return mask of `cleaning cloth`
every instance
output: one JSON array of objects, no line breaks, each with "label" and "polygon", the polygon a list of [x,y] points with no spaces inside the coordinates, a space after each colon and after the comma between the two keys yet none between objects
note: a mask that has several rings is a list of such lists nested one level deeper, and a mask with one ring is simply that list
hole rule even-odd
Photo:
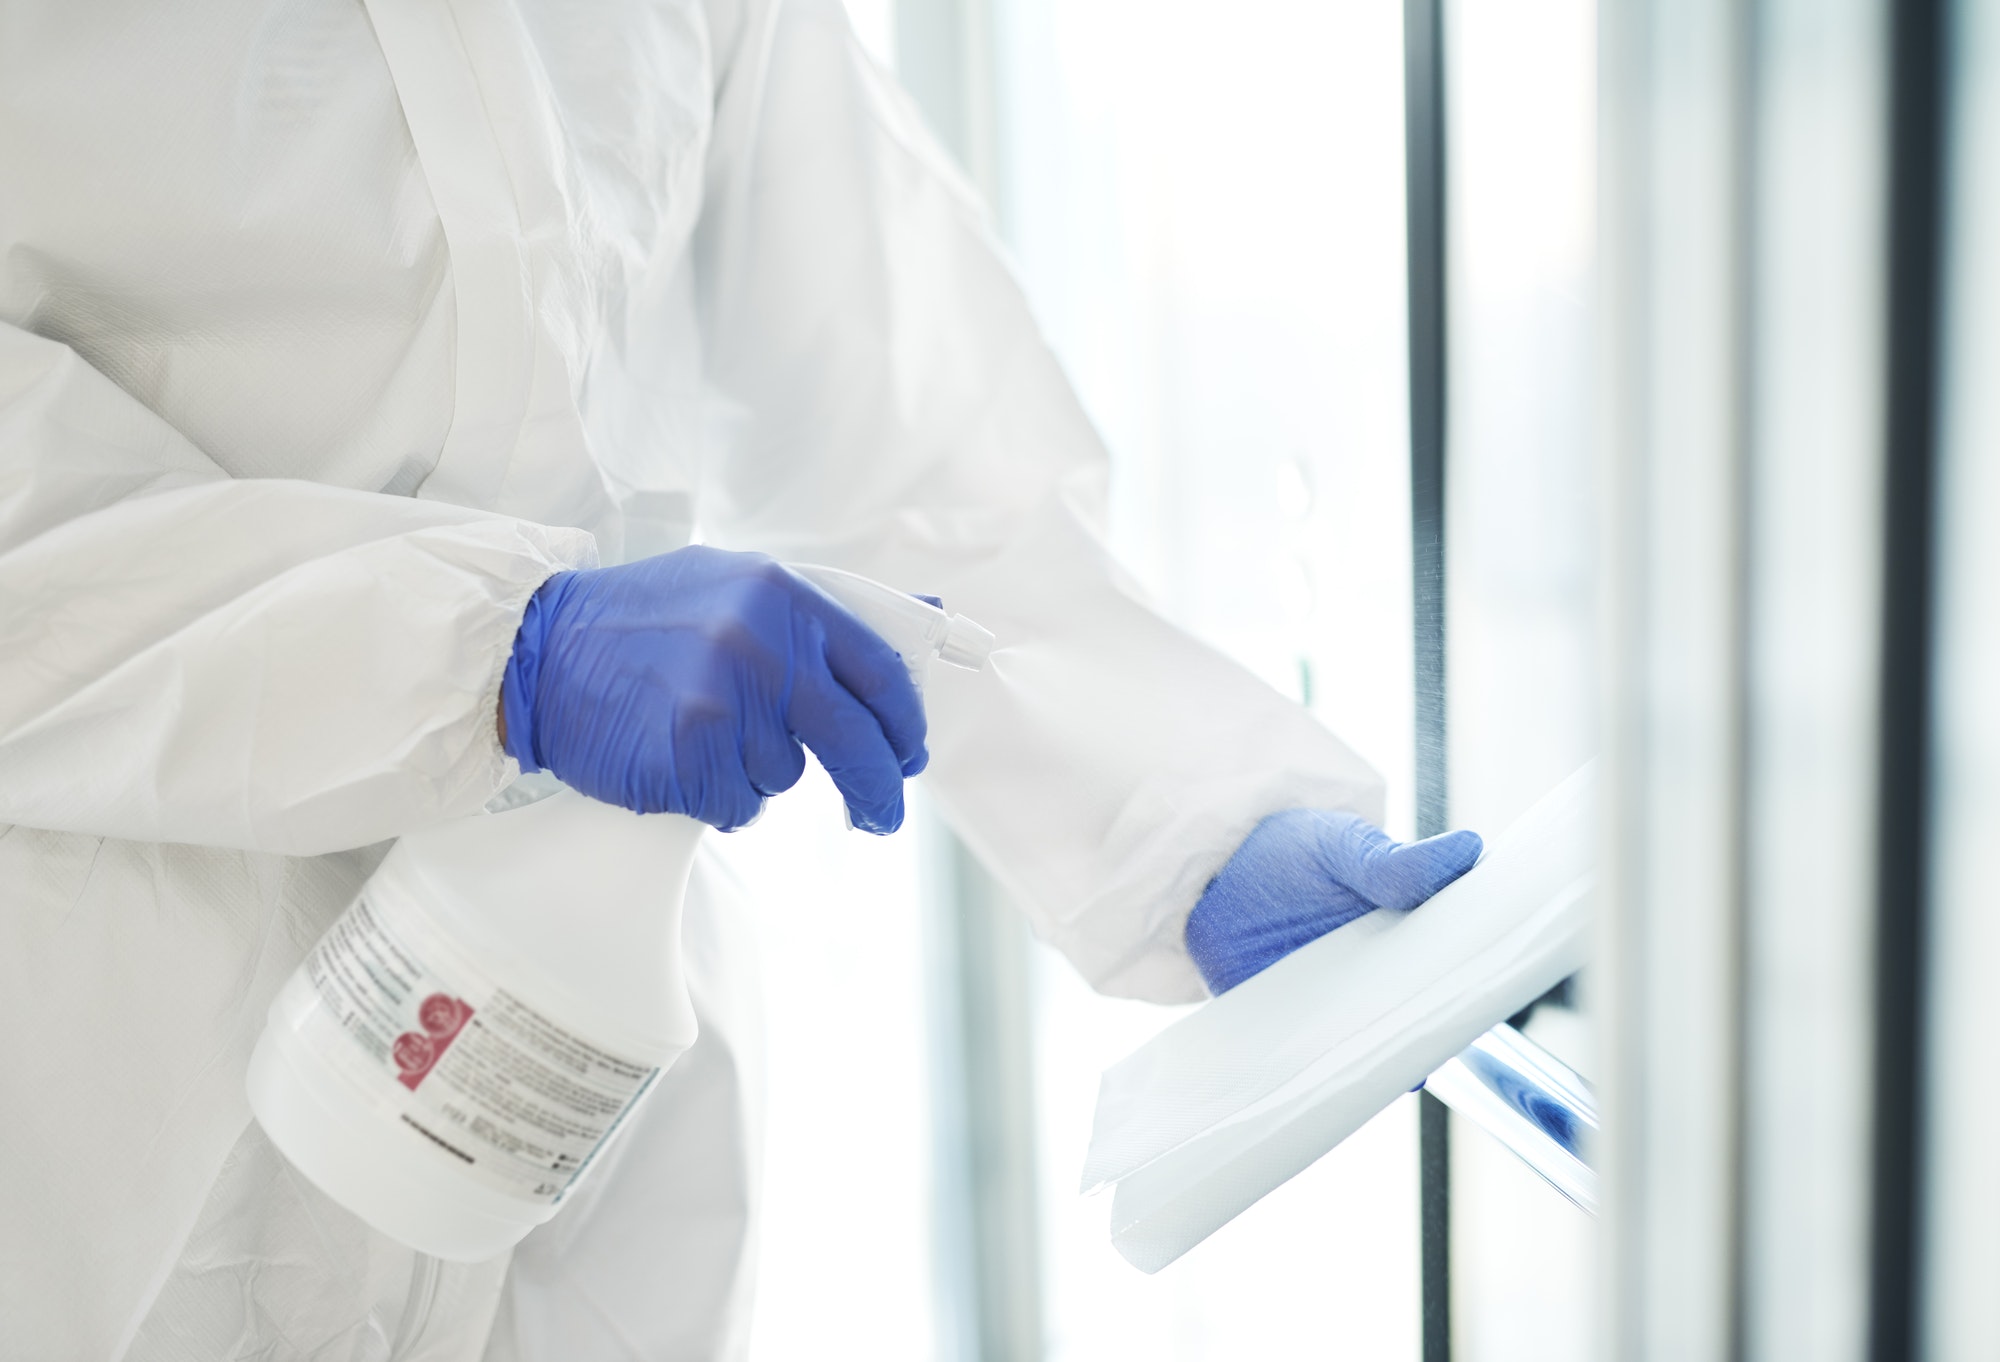
[{"label": "cleaning cloth", "polygon": [[1490,845],[1477,866],[1414,911],[1376,910],[1302,948],[1175,1023],[1103,1076],[1083,1179],[1085,1193],[1115,1185],[1110,1229],[1117,1251],[1145,1272],[1159,1270],[1306,1167],[1488,1030],[1582,966],[1587,956],[1595,862],[1595,785],[1587,766],[1543,799]]}]

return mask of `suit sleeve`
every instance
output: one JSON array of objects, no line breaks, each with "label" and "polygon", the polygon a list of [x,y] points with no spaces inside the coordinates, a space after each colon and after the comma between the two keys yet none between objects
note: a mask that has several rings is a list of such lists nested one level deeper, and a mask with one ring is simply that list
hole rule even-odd
[{"label": "suit sleeve", "polygon": [[426,502],[286,480],[231,478],[175,430],[60,342],[0,325],[0,823],[126,838],[308,854],[368,844],[417,826],[476,810],[511,774],[493,733],[498,680],[528,595],[552,572],[590,560],[589,536]]},{"label": "suit sleeve", "polygon": [[694,265],[707,377],[718,414],[698,515],[716,541],[848,568],[912,590],[933,592],[997,633],[999,648],[984,674],[933,670],[930,787],[952,824],[1029,912],[1037,929],[1103,991],[1166,1001],[1199,998],[1205,992],[1180,940],[1186,917],[1205,884],[1263,815],[1300,804],[1349,809],[1380,821],[1382,782],[1363,760],[1310,715],[1149,609],[1102,544],[1108,458],[1035,324],[981,210],[907,100],[857,46],[838,0],[714,7],[719,105]]}]

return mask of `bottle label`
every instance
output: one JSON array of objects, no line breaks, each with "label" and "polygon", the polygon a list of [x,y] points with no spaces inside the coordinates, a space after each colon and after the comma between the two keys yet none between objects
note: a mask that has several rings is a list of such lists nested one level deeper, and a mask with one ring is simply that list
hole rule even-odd
[{"label": "bottle label", "polygon": [[658,1067],[618,1055],[561,1026],[522,1000],[480,978],[478,971],[416,924],[390,923],[366,890],[322,939],[286,987],[285,1015],[293,1019],[302,1039],[395,1109],[403,1124],[492,1185],[537,1203],[552,1204],[562,1196],[659,1073]]}]

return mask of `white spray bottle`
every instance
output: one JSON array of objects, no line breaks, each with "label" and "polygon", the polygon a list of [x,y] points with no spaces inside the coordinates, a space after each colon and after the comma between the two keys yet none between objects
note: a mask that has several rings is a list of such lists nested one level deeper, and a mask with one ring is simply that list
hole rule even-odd
[{"label": "white spray bottle", "polygon": [[[461,1262],[492,1258],[550,1218],[664,1070],[693,1044],[697,1029],[681,968],[680,911],[703,824],[678,815],[639,815],[580,796],[546,777],[524,777],[484,814],[405,836],[279,992],[249,1065],[249,1106],[273,1143],[319,1188],[380,1231],[432,1256]],[[921,692],[931,659],[979,670],[994,641],[979,625],[861,576],[801,564],[793,569],[853,611],[900,652]]]}]

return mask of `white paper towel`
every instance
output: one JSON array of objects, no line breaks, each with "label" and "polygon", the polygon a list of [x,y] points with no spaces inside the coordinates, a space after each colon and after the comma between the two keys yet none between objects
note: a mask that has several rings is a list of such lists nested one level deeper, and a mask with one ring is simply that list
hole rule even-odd
[{"label": "white paper towel", "polygon": [[1596,851],[1594,777],[1586,766],[1495,839],[1475,868],[1413,912],[1378,910],[1302,948],[1167,1029],[1103,1075],[1083,1180],[1085,1192],[1115,1184],[1111,1227],[1114,1245],[1135,1267],[1156,1272],[1306,1167],[1490,1028],[1581,967],[1586,958]]}]

